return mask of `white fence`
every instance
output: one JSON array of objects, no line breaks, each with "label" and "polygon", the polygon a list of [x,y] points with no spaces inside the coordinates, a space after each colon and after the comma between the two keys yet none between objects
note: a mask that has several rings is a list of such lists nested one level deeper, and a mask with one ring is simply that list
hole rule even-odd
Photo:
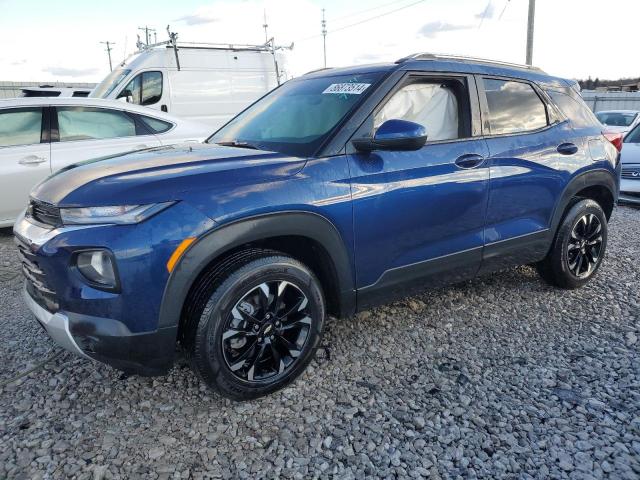
[{"label": "white fence", "polygon": [[583,98],[588,106],[595,112],[607,110],[640,110],[640,92],[609,92],[587,91],[583,90],[581,93]]}]

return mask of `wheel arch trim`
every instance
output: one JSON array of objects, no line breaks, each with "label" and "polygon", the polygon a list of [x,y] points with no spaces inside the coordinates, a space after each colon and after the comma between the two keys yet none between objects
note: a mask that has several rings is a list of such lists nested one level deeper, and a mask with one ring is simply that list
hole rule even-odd
[{"label": "wheel arch trim", "polygon": [[355,311],[355,285],[352,261],[341,235],[335,225],[325,217],[317,213],[305,211],[283,211],[240,218],[228,223],[217,225],[196,239],[185,251],[171,273],[164,290],[159,313],[158,328],[178,325],[184,303],[195,280],[213,260],[241,245],[280,236],[299,236],[308,238],[323,246],[332,261],[338,283],[340,309],[345,315],[349,315]]},{"label": "wheel arch trim", "polygon": [[616,179],[610,171],[605,169],[594,169],[578,174],[569,181],[562,193],[553,214],[551,224],[551,231],[554,232],[553,239],[559,225],[572,200],[578,192],[587,188],[596,186],[607,188],[612,197],[615,205],[617,198]]}]

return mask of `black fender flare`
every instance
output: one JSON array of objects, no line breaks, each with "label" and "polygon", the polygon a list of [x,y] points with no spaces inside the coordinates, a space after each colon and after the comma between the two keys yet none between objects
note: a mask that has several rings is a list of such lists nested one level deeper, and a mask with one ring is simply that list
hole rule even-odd
[{"label": "black fender flare", "polygon": [[168,279],[160,307],[158,328],[174,327],[179,324],[183,306],[194,281],[215,258],[241,245],[280,236],[299,236],[306,237],[322,245],[332,260],[338,286],[340,309],[346,317],[355,311],[355,287],[352,263],[345,244],[337,228],[326,218],[316,213],[301,211],[286,211],[243,218],[232,222],[216,226],[195,240],[183,254]]},{"label": "black fender flare", "polygon": [[586,188],[594,186],[603,186],[608,189],[615,203],[617,199],[617,183],[615,177],[609,170],[603,169],[594,169],[580,174],[571,179],[565,188],[558,201],[552,217],[551,226],[551,232],[553,232],[553,238],[555,238],[555,233],[569,205],[578,192]]}]

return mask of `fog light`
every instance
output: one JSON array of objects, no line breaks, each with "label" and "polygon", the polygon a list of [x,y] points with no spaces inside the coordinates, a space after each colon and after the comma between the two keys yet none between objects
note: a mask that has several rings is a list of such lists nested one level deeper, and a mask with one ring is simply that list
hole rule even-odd
[{"label": "fog light", "polygon": [[92,250],[90,251],[84,251],[77,253],[76,260],[76,265],[79,272],[88,280],[91,285],[111,289],[117,289],[118,283],[116,273],[115,263],[110,252],[105,250]]}]

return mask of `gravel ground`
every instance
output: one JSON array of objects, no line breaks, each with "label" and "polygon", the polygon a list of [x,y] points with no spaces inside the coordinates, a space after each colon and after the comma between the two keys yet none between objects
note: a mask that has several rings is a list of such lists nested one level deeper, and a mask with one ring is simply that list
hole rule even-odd
[{"label": "gravel ground", "polygon": [[[528,266],[452,287],[433,291],[341,321],[330,322],[325,339],[331,354],[323,353],[294,385],[263,400],[235,404],[210,393],[182,363],[167,376],[153,379],[121,376],[117,371],[64,352],[19,381],[0,388],[0,478],[191,478],[318,477],[355,478],[376,477],[485,478],[640,478],[640,261],[640,210],[619,207],[612,218],[608,256],[596,279],[580,291],[563,291],[546,286]],[[10,234],[0,232],[0,384],[60,351],[39,328],[18,297],[21,283]]]}]

